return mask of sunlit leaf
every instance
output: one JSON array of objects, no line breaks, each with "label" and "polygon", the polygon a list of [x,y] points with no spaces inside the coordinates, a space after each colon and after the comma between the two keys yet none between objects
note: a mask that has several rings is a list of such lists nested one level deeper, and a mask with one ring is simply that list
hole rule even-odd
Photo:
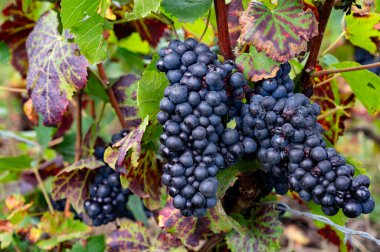
[{"label": "sunlit leaf", "polygon": [[125,18],[130,20],[143,18],[145,17],[152,12],[156,12],[158,9],[160,5],[161,0],[134,0],[134,4],[133,11],[129,13],[125,13]]},{"label": "sunlit leaf", "polygon": [[26,46],[30,63],[27,78],[27,87],[32,99],[36,111],[44,116],[44,125],[57,125],[60,121],[65,111],[74,92],[85,87],[87,80],[87,60],[82,56],[78,56],[78,49],[76,45],[68,42],[69,35],[61,36],[58,32],[58,24],[57,13],[50,11],[41,17],[27,39]]},{"label": "sunlit leaf", "polygon": [[180,21],[183,22],[193,22],[204,15],[210,7],[212,2],[211,0],[184,0],[180,1],[176,0],[163,0],[162,2],[162,6],[166,12],[170,13]]},{"label": "sunlit leaf", "polygon": [[244,74],[246,78],[252,81],[256,82],[263,79],[271,78],[275,77],[276,74],[279,69],[280,63],[275,61],[267,56],[264,52],[258,52],[254,46],[250,46],[248,53],[241,53],[236,59],[236,63],[239,70]]},{"label": "sunlit leaf", "polygon": [[302,11],[303,5],[297,0],[279,0],[276,8],[270,9],[260,2],[256,1],[251,2],[247,10],[244,11],[240,19],[242,27],[241,35],[239,40],[243,44],[247,43],[255,46],[259,52],[263,51],[271,58],[277,61],[284,62],[306,51],[308,42],[312,37],[317,35],[318,31],[318,24],[311,10]]}]

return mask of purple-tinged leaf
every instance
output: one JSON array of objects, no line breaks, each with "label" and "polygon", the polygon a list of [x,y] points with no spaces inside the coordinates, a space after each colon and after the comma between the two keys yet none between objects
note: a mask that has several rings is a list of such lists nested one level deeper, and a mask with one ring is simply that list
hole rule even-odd
[{"label": "purple-tinged leaf", "polygon": [[136,94],[137,86],[137,82],[140,78],[133,74],[129,74],[121,77],[112,87],[112,91],[114,92],[116,99],[123,114],[127,125],[127,129],[133,128],[138,126],[142,122],[138,114],[137,99],[137,92]]},{"label": "purple-tinged leaf", "polygon": [[244,10],[243,7],[242,0],[233,0],[226,6],[227,12],[227,17],[229,33],[229,37],[231,42],[231,46],[234,47],[237,45],[238,38],[240,37],[241,29],[240,22],[239,24],[239,19],[243,10]]},{"label": "purple-tinged leaf", "polygon": [[58,23],[57,14],[53,11],[49,11],[41,17],[27,39],[26,48],[29,60],[29,68],[27,78],[27,88],[37,112],[41,113],[44,117],[44,125],[53,126],[57,125],[62,119],[71,98],[74,92],[85,87],[87,80],[87,69],[88,63],[85,57],[81,56],[77,45],[69,42],[68,39],[73,38],[66,32],[63,36],[58,33]]},{"label": "purple-tinged leaf", "polygon": [[201,240],[206,234],[210,232],[210,219],[206,217],[197,218],[193,217],[183,217],[178,209],[174,208],[171,199],[167,203],[166,207],[161,210],[158,217],[159,221],[159,226],[163,228],[169,233],[174,235],[178,238],[188,247],[193,249],[199,245]]},{"label": "purple-tinged leaf", "polygon": [[294,57],[299,55],[307,50],[307,43],[310,39],[318,34],[318,23],[312,11],[308,9],[304,12],[303,5],[297,0],[279,0],[277,8],[270,9],[260,2],[256,1],[252,1],[247,9],[243,13],[240,19],[240,23],[242,26],[241,35],[239,39],[242,44],[253,44],[260,52],[264,51],[270,58],[280,62],[284,62]]},{"label": "purple-tinged leaf", "polygon": [[92,177],[92,171],[105,164],[94,157],[89,158],[80,160],[64,169],[54,178],[53,183],[52,196],[54,200],[60,200],[58,199],[68,198],[72,204],[75,210],[79,213],[83,211],[83,204],[85,199],[88,198],[89,193],[88,190],[89,184]]}]

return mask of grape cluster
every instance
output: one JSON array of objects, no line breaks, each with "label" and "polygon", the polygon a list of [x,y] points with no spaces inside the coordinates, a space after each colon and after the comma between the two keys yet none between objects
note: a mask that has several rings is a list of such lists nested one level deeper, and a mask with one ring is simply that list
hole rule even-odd
[{"label": "grape cluster", "polygon": [[234,130],[225,128],[227,120],[237,115],[241,109],[246,82],[243,75],[235,70],[235,65],[233,61],[226,61],[222,64],[208,46],[202,43],[198,43],[195,39],[189,38],[182,42],[178,40],[171,41],[167,48],[161,49],[159,53],[160,58],[157,63],[157,70],[165,72],[170,84],[164,91],[164,97],[160,103],[160,111],[157,116],[159,123],[163,125],[164,132],[161,136],[160,152],[168,161],[164,166],[164,172],[162,176],[162,183],[169,187],[169,194],[173,198],[173,206],[181,210],[182,215],[187,216],[193,215],[198,217],[206,214],[206,208],[213,208],[217,202],[216,193],[218,182],[215,177],[218,171],[236,162],[237,158],[246,153],[253,153],[256,149],[256,143],[252,138],[247,139]]},{"label": "grape cluster", "polygon": [[[90,218],[94,226],[99,226],[113,221],[117,218],[125,217],[130,219],[134,219],[132,213],[126,208],[129,196],[133,193],[128,189],[123,189],[120,182],[120,174],[107,165],[106,165],[98,169],[93,182],[90,186],[90,198],[84,201],[84,208],[87,214]],[[103,159],[105,148],[99,145],[95,150],[94,156],[103,162]],[[113,135],[113,142],[120,140],[120,136],[123,136],[124,132]]]},{"label": "grape cluster", "polygon": [[251,97],[249,108],[242,110],[243,122],[243,133],[247,136],[256,138],[260,146],[257,154],[264,170],[268,172],[277,193],[284,194],[290,189],[297,192],[304,201],[313,201],[322,206],[322,211],[327,215],[335,215],[341,207],[345,215],[352,218],[364,213],[370,213],[374,207],[374,202],[368,189],[369,183],[368,177],[361,175],[353,179],[354,167],[346,163],[344,157],[338,154],[334,148],[327,147],[322,135],[323,129],[321,125],[317,123],[317,116],[322,112],[318,104],[311,104],[309,99],[301,93],[293,93],[294,84],[289,77],[290,65],[285,62],[275,78],[265,80],[257,83],[256,94]]}]

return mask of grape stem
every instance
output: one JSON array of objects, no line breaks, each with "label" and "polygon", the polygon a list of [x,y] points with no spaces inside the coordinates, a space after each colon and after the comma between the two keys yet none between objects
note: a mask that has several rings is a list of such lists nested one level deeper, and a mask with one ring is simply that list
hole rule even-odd
[{"label": "grape stem", "polygon": [[38,182],[40,188],[42,192],[49,209],[50,213],[53,213],[54,211],[54,209],[51,202],[46,189],[44,185],[41,177],[38,170],[38,166],[32,169]]},{"label": "grape stem", "polygon": [[232,59],[234,59],[234,56],[231,47],[229,35],[228,24],[227,16],[226,5],[224,0],[214,0],[214,4],[215,8],[217,25],[219,43],[220,51],[221,55],[223,56],[225,60]]},{"label": "grape stem", "polygon": [[112,87],[107,86],[109,85],[109,81],[106,73],[105,70],[103,63],[99,63],[97,66],[100,78],[100,80],[105,88],[111,104],[116,114],[123,129],[127,128],[126,121],[125,123],[124,117],[117,102],[116,98],[111,88]]},{"label": "grape stem", "polygon": [[9,87],[5,86],[0,86],[0,90],[2,90],[10,92],[22,93],[26,93],[27,91],[26,89],[18,88]]},{"label": "grape stem", "polygon": [[337,69],[326,70],[315,72],[313,72],[309,75],[312,77],[317,77],[323,75],[339,73],[346,72],[355,71],[360,70],[373,68],[380,67],[380,62],[376,62],[378,63],[366,64],[368,65],[363,65],[352,67]]},{"label": "grape stem", "polygon": [[210,7],[208,14],[206,24],[204,29],[200,37],[199,36],[199,41],[200,43],[206,33],[208,29],[209,25],[210,18],[211,14],[211,9]]}]

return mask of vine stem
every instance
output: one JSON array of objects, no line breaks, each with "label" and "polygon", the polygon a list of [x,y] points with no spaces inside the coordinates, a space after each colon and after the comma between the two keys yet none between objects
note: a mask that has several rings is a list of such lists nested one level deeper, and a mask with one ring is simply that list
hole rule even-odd
[{"label": "vine stem", "polygon": [[312,72],[310,75],[311,77],[315,77],[328,74],[332,74],[346,72],[355,71],[360,70],[373,68],[378,67],[380,67],[380,62],[376,62],[378,63],[375,63],[364,65],[339,69],[325,70],[316,72]]},{"label": "vine stem", "polygon": [[330,14],[334,5],[335,0],[326,0],[322,7],[319,11],[320,16],[318,28],[318,35],[311,40],[310,45],[310,53],[307,61],[305,67],[306,72],[313,70],[315,66],[318,59],[319,52],[324,35],[325,30],[329,19]]},{"label": "vine stem", "polygon": [[27,90],[26,89],[16,88],[4,86],[0,86],[0,90],[2,90],[10,92],[23,93],[27,93]]},{"label": "vine stem", "polygon": [[334,0],[326,0],[323,5],[319,10],[320,17],[318,27],[318,35],[311,39],[310,44],[309,42],[310,53],[302,73],[301,80],[302,85],[303,93],[310,97],[312,96],[313,90],[312,83],[310,82],[310,78],[309,73],[314,69],[317,62],[320,49],[324,34],[331,12],[335,2]]},{"label": "vine stem", "polygon": [[336,47],[336,46],[339,42],[344,36],[345,35],[345,31],[343,31],[332,44],[325,49],[321,54],[322,55],[324,55],[334,48]]},{"label": "vine stem", "polygon": [[49,197],[46,189],[44,185],[41,177],[38,170],[38,167],[34,167],[33,170],[34,173],[38,182],[40,188],[44,196],[46,202],[48,206],[50,213],[53,213],[54,211],[54,209],[52,205],[51,201]]},{"label": "vine stem", "polygon": [[314,87],[319,87],[326,84],[331,82],[333,80],[339,76],[341,75],[338,73],[329,78],[321,82],[316,84]]},{"label": "vine stem", "polygon": [[234,56],[231,47],[229,35],[228,24],[226,7],[225,0],[214,0],[214,4],[215,8],[217,25],[219,43],[220,51],[221,55],[227,60],[228,59],[234,59]]},{"label": "vine stem", "polygon": [[124,117],[117,102],[116,98],[111,88],[108,86],[109,82],[103,63],[98,63],[97,66],[100,78],[101,81],[105,88],[106,88],[107,94],[110,100],[112,106],[115,111],[116,114],[123,129],[127,128],[126,121],[125,123]]},{"label": "vine stem", "polygon": [[200,43],[206,33],[207,32],[210,20],[211,13],[211,9],[210,7],[208,14],[205,28],[202,33],[199,39],[199,41]]},{"label": "vine stem", "polygon": [[207,252],[212,251],[213,248],[220,242],[224,239],[225,235],[226,234],[222,233],[220,234],[215,234],[209,238],[203,246],[202,246],[198,252]]}]

